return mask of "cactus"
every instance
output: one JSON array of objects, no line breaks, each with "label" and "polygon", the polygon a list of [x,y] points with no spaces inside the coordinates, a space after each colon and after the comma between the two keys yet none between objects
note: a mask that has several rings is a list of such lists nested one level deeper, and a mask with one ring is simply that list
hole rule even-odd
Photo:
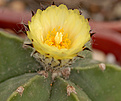
[{"label": "cactus", "polygon": [[[107,64],[105,70],[102,70],[99,66],[99,62],[95,62],[91,60],[91,52],[87,51],[83,51],[83,55],[88,56],[83,59],[79,60],[77,60],[72,66],[70,75],[68,79],[64,79],[63,77],[59,77],[59,76],[55,78],[54,82],[52,82],[51,73],[49,73],[47,77],[45,77],[36,72],[41,69],[41,65],[32,58],[34,57],[30,57],[31,48],[27,49],[23,49],[22,47],[23,41],[22,39],[16,36],[11,35],[4,32],[0,32],[0,101],[49,101],[101,101],[120,101],[121,89],[121,69],[118,67],[113,65]],[[70,88],[74,88],[75,89],[70,89]],[[88,65],[87,63],[88,60]]]},{"label": "cactus", "polygon": [[90,44],[89,40],[93,33],[91,34],[89,33],[90,27],[87,19],[86,19],[80,14],[78,10],[68,10],[66,6],[62,4],[63,5],[57,6],[53,5],[49,7],[44,11],[38,9],[36,15],[32,11],[33,16],[31,20],[27,26],[28,30],[26,33],[29,39],[25,41],[19,37],[4,32],[0,32],[0,101],[120,101],[121,89],[120,82],[121,76],[121,68],[114,65],[101,63],[97,61],[92,60],[90,48]]}]

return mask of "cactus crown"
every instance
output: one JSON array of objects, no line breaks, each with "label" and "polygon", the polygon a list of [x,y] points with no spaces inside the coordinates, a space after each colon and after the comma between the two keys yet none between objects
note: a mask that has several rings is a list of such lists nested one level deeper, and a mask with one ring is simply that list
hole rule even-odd
[{"label": "cactus crown", "polygon": [[86,19],[81,15],[77,9],[71,10],[73,9],[69,9],[64,5],[62,4],[57,7],[56,5],[52,5],[50,6],[46,9],[42,11],[43,10],[38,9],[36,14],[32,17],[31,22],[28,23],[29,29],[29,31],[27,31],[27,35],[30,40],[33,47],[36,52],[33,55],[36,59],[44,65],[44,67],[46,70],[51,69],[56,69],[64,67],[68,67],[74,61],[78,55],[79,52],[83,50],[84,46],[90,39],[90,35],[89,30],[90,32],[90,27],[87,19]]}]

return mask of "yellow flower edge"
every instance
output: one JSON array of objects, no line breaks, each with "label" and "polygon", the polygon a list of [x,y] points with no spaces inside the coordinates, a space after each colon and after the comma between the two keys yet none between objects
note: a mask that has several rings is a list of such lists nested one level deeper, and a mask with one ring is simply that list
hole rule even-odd
[{"label": "yellow flower edge", "polygon": [[38,9],[36,14],[32,17],[31,22],[28,23],[29,27],[29,31],[27,31],[28,38],[32,41],[33,46],[37,52],[38,52],[46,57],[52,57],[55,59],[71,59],[78,55],[77,54],[77,53],[83,50],[83,46],[90,40],[90,35],[89,30],[90,32],[90,27],[87,19],[84,18],[84,16],[80,15],[79,11],[76,9],[72,10],[72,9],[67,10],[69,9],[64,5],[62,4],[57,7],[56,5],[52,5],[47,8],[48,9],[41,11],[43,10]]}]

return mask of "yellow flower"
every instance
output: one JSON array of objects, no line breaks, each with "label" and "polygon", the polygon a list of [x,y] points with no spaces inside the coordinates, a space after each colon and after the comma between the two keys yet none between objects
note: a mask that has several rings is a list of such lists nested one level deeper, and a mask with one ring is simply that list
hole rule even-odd
[{"label": "yellow flower", "polygon": [[[32,17],[31,22],[28,23],[29,27],[29,31],[27,31],[28,38],[30,39],[32,43],[35,50],[37,51],[41,58],[41,61],[44,61],[42,57],[43,56],[45,60],[46,57],[50,59],[50,58],[56,60],[61,60],[63,61],[72,59],[77,56],[77,53],[83,50],[83,46],[90,40],[90,35],[89,30],[90,32],[90,27],[87,19],[84,18],[84,16],[80,15],[79,11],[76,9],[72,10],[72,9],[67,10],[69,9],[64,5],[62,4],[57,7],[56,5],[52,5],[45,10],[41,11],[43,10],[38,9],[36,14]],[[67,61],[65,62],[63,62],[62,66],[64,66]]]}]

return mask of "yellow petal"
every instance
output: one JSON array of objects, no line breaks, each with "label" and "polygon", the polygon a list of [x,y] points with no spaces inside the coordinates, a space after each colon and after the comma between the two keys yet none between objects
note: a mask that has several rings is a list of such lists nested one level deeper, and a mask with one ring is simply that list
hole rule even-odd
[{"label": "yellow petal", "polygon": [[[71,59],[76,56],[77,53],[81,51],[82,51],[83,48],[82,47],[90,40],[90,36],[89,32],[90,28],[88,21],[81,15],[80,15],[78,10],[77,9],[73,10],[72,9],[68,10],[66,6],[62,4],[57,7],[58,6],[53,5],[49,7],[45,10],[44,11],[38,10],[37,9],[37,13],[32,17],[31,22],[29,22],[29,29],[31,30],[26,33],[31,41],[33,38],[33,42],[32,42],[35,49],[36,50],[41,54],[48,57],[52,57],[56,59]],[[56,45],[48,45],[45,41],[46,38],[48,39],[46,41],[54,42],[52,43],[60,45],[59,47],[56,47]],[[69,42],[70,41],[69,48],[65,48],[64,45],[68,45],[69,44],[65,41]],[[51,33],[50,36],[46,36],[49,34],[47,33]],[[67,37],[66,39],[62,39],[65,37]],[[61,44],[63,41],[63,45]],[[57,28],[61,27],[60,28],[60,29]],[[49,38],[46,37],[51,37]],[[68,41],[66,40],[70,40]],[[57,34],[54,34],[55,33]],[[64,44],[65,43],[67,44]],[[62,48],[59,48],[60,47]],[[50,55],[47,55],[48,54]]]}]

